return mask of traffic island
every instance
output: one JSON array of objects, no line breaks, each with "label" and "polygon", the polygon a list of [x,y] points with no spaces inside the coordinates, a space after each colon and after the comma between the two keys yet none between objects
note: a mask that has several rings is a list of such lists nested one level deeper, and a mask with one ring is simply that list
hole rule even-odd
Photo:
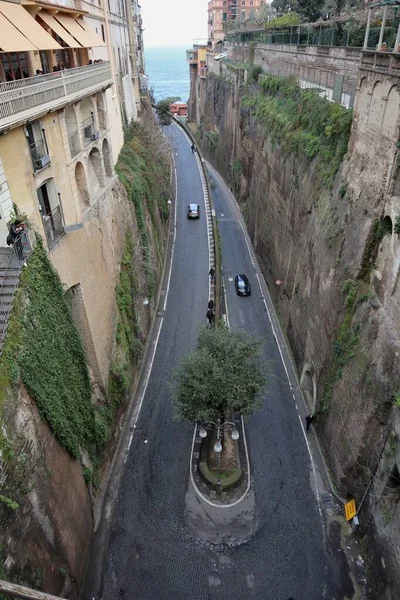
[{"label": "traffic island", "polygon": [[[196,427],[191,457],[191,468],[192,482],[197,493],[206,500],[215,505],[228,506],[236,503],[246,496],[250,486],[249,460],[243,418],[237,415],[232,423],[238,435],[238,439],[232,439],[230,432],[223,428],[225,423],[221,423],[220,452],[217,451],[219,438],[215,427],[210,427],[206,437],[204,434],[205,428],[202,424]],[[228,429],[232,431],[232,426]]]}]

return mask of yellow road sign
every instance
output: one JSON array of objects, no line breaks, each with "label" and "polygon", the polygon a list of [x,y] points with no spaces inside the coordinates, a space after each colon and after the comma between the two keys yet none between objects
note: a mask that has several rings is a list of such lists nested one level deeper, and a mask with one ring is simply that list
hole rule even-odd
[{"label": "yellow road sign", "polygon": [[345,513],[345,517],[347,521],[351,520],[356,514],[356,506],[354,498],[344,505]]}]

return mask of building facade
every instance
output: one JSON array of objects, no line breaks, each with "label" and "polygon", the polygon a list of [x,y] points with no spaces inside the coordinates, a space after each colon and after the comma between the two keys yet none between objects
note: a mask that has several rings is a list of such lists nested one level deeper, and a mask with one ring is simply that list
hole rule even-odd
[{"label": "building facade", "polygon": [[[42,236],[50,258],[67,290],[72,290],[80,311],[80,322],[85,324],[84,341],[92,376],[99,389],[106,390],[115,318],[115,287],[118,281],[119,264],[123,250],[124,226],[118,221],[126,209],[121,204],[121,192],[114,169],[123,141],[123,122],[137,118],[140,105],[138,59],[135,47],[137,38],[133,34],[134,8],[129,0],[96,0],[96,4],[83,0],[54,0],[50,3],[40,0],[22,4],[0,1],[0,96],[0,261],[7,262],[7,238],[19,212],[28,222],[30,244],[34,242],[33,230]],[[0,330],[3,338],[7,325],[7,316],[3,315]],[[3,306],[10,307],[10,299],[0,298]]]},{"label": "building facade", "polygon": [[257,13],[264,4],[264,0],[210,0],[208,3],[208,38],[211,42],[213,49],[221,45],[225,38],[227,30],[232,23],[242,23],[254,19]]}]

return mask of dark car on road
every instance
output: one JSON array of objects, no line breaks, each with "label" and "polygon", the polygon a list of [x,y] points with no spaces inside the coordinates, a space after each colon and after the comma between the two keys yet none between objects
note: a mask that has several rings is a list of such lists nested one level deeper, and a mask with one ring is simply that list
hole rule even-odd
[{"label": "dark car on road", "polygon": [[236,290],[238,295],[243,296],[249,296],[251,293],[251,287],[248,279],[246,275],[242,274],[240,274],[235,276],[235,280],[234,281]]},{"label": "dark car on road", "polygon": [[200,206],[197,204],[189,204],[188,207],[188,219],[196,219],[200,218]]}]

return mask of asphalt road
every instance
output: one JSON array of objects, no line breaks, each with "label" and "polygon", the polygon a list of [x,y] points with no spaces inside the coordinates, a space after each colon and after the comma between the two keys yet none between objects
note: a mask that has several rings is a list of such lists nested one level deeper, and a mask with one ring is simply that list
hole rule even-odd
[{"label": "asphalt road", "polygon": [[[277,600],[339,600],[344,598],[340,582],[342,575],[332,546],[324,535],[321,517],[313,486],[313,475],[308,450],[276,344],[272,337],[267,317],[246,245],[226,188],[219,178],[214,177],[214,200],[220,225],[230,325],[235,329],[241,327],[263,338],[263,345],[270,375],[263,408],[246,422],[252,472],[252,490],[255,500],[256,531],[247,542],[233,548],[204,542],[189,533],[185,523],[185,497],[188,487],[188,470],[193,428],[173,421],[171,401],[167,386],[171,371],[177,364],[181,355],[196,345],[198,326],[204,324],[208,295],[208,256],[206,223],[202,187],[196,160],[183,133],[174,126],[172,133],[178,178],[176,242],[168,300],[152,371],[128,457],[114,514],[103,594],[103,600],[122,598],[133,600],[244,600],[248,599]],[[252,283],[252,295],[247,298],[238,298],[228,276],[245,272]],[[185,208],[189,202],[199,203],[203,209],[200,221],[188,221]]]}]

